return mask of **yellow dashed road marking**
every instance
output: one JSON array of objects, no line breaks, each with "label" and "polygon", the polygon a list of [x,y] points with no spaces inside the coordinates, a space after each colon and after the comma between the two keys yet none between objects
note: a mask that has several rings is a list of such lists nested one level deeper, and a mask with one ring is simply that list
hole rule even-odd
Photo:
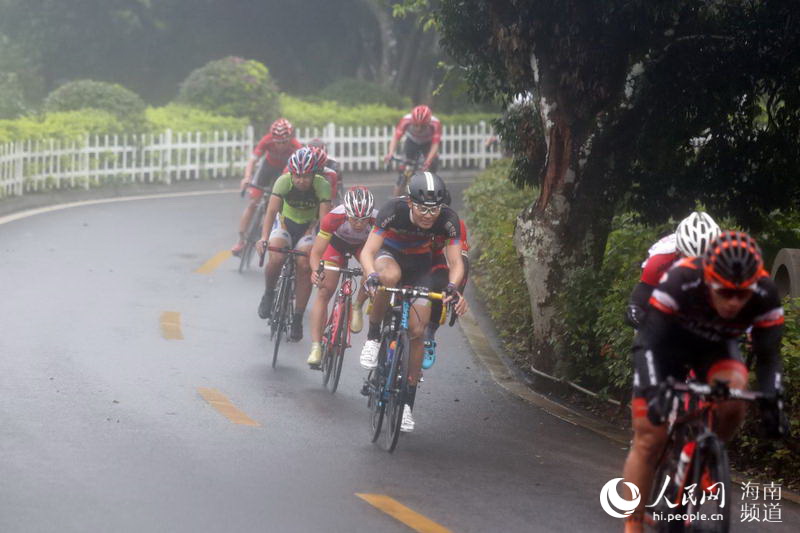
[{"label": "yellow dashed road marking", "polygon": [[371,505],[406,525],[415,531],[422,533],[451,533],[451,531],[422,515],[414,511],[395,500],[385,495],[356,493],[355,495],[367,502]]},{"label": "yellow dashed road marking", "polygon": [[235,407],[225,395],[215,389],[205,388],[199,388],[198,392],[208,403],[232,422],[237,424],[250,426],[259,427],[259,423],[250,418],[244,413]]},{"label": "yellow dashed road marking", "polygon": [[197,273],[204,274],[210,274],[221,264],[232,256],[231,250],[226,250],[218,253],[200,267],[194,271]]},{"label": "yellow dashed road marking", "polygon": [[161,314],[160,323],[162,336],[166,339],[171,340],[183,340],[183,335],[181,330],[180,313],[173,311],[166,311]]}]

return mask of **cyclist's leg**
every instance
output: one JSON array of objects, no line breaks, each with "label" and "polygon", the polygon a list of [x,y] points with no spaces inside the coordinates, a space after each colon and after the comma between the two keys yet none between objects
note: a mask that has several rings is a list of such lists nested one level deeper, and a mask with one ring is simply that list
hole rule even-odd
[{"label": "cyclist's leg", "polygon": [[232,249],[233,253],[237,253],[242,249],[246,236],[245,234],[263,193],[260,191],[252,188],[248,190],[250,199],[241,216],[240,219],[238,230],[239,239],[237,243]]},{"label": "cyclist's leg", "polygon": [[[430,289],[435,292],[442,292],[447,286],[449,278],[449,270],[443,252],[439,253],[433,253],[433,264],[431,270],[431,284]],[[426,333],[426,341],[433,341],[436,332],[440,324],[440,319],[443,305],[440,300],[431,301],[431,310],[429,322]]]},{"label": "cyclist's leg", "polygon": [[[716,352],[709,349],[706,353],[714,355],[697,370],[698,378],[710,384],[719,381],[726,382],[731,388],[746,389],[748,381],[748,370],[742,359],[737,341],[728,341],[724,343],[719,343],[719,348]],[[737,401],[731,400],[718,403],[715,407],[715,423],[714,430],[723,441],[729,441],[735,434],[744,420],[747,412],[747,407],[744,401]]]},{"label": "cyclist's leg", "polygon": [[[424,333],[430,319],[430,300],[421,298],[413,303],[409,319],[410,354],[409,367],[409,383],[414,389],[420,377],[424,346]],[[400,265],[402,270],[401,284],[428,289],[432,286],[430,273],[432,260],[431,253],[425,254],[416,254],[404,257]]]},{"label": "cyclist's leg", "polygon": [[[659,342],[657,346],[647,340],[647,331],[640,331],[634,340],[633,353],[634,372],[632,409],[632,425],[634,432],[632,445],[624,466],[623,475],[625,481],[634,483],[641,491],[641,502],[633,514],[634,520],[627,524],[627,531],[641,531],[643,515],[646,503],[650,501],[649,496],[658,459],[667,441],[667,425],[655,425],[647,418],[647,404],[660,382],[670,375],[679,380],[684,379],[687,371],[678,358],[678,354],[684,353],[681,344],[675,341],[679,332],[666,337],[666,342]],[[633,499],[632,495],[628,494],[628,498]]]},{"label": "cyclist's leg", "polygon": [[[377,365],[381,333],[381,324],[386,312],[388,301],[388,294],[379,290],[374,297],[372,309],[369,316],[369,324],[367,338],[360,355],[360,363],[363,369],[373,369]],[[381,284],[388,287],[396,287],[401,277],[400,267],[392,252],[386,248],[382,248],[376,253],[374,265]]]},{"label": "cyclist's leg", "polygon": [[[311,337],[312,343],[321,341],[323,329],[327,320],[327,313],[330,300],[337,288],[339,279],[339,272],[325,271],[324,279],[318,288],[317,295],[312,307],[310,315],[311,333]],[[343,262],[343,258],[339,252],[329,243],[321,259],[331,266],[341,267]]]},{"label": "cyclist's leg", "polygon": [[[258,309],[259,316],[263,319],[269,318],[272,310],[272,304],[274,297],[275,287],[285,256],[286,255],[274,252],[268,252],[268,260],[265,269],[265,290],[262,296]],[[269,246],[282,248],[288,246],[291,238],[286,230],[279,226],[272,230],[269,241]]]}]

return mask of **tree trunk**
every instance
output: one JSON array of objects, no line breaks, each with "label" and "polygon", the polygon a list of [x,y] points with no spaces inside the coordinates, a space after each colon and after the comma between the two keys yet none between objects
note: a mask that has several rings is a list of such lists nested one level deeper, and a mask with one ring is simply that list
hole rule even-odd
[{"label": "tree trunk", "polygon": [[393,21],[390,11],[387,7],[377,0],[362,0],[362,4],[368,9],[376,21],[380,38],[380,61],[376,72],[374,81],[383,85],[389,86],[394,80],[395,72],[393,72],[392,58],[396,55],[397,44],[397,40],[394,32]]},{"label": "tree trunk", "polygon": [[541,182],[539,199],[518,217],[514,237],[515,246],[523,259],[525,278],[529,293],[533,322],[532,364],[541,371],[559,373],[559,360],[570,355],[559,352],[557,340],[564,335],[557,316],[557,303],[566,286],[570,272],[577,266],[588,264],[600,265],[613,214],[614,200],[604,188],[603,169],[585,163],[591,157],[591,125],[578,123],[564,111],[563,106],[553,104],[555,99],[542,98],[540,106],[547,148],[547,158]]}]

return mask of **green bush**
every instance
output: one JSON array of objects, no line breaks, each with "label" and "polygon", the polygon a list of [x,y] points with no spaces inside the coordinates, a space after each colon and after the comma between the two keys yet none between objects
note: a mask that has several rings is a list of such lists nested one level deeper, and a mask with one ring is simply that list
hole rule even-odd
[{"label": "green bush", "polygon": [[530,331],[532,322],[529,300],[523,273],[512,239],[517,215],[534,200],[537,194],[534,188],[517,189],[509,182],[507,177],[511,169],[509,160],[500,160],[478,176],[464,194],[470,242],[473,247],[472,257],[474,266],[472,277],[481,292],[490,314],[507,346],[515,353],[525,352],[529,347]]},{"label": "green bush", "polygon": [[412,106],[410,99],[402,96],[391,89],[376,83],[352,78],[342,78],[330,84],[318,93],[318,97],[324,101],[332,101],[345,106],[357,106],[371,104],[376,104],[396,108],[404,108]]},{"label": "green bush", "polygon": [[0,120],[0,143],[21,140],[39,140],[54,139],[58,140],[81,139],[87,134],[120,134],[131,133],[128,125],[109,112],[95,109],[86,109],[77,111],[50,113],[40,116],[27,116],[12,120]]},{"label": "green bush", "polygon": [[171,104],[166,106],[157,108],[148,107],[145,114],[150,131],[159,132],[170,129],[176,132],[206,132],[223,130],[237,133],[248,126],[248,119],[243,117],[233,117],[217,115],[202,109],[178,104]]},{"label": "green bush", "polygon": [[280,104],[277,87],[271,78],[267,67],[258,61],[244,59],[237,57],[227,57],[220,60],[211,61],[202,67],[195,70],[182,82],[177,100],[180,103],[202,108],[223,116],[246,117],[256,126],[268,124],[280,115]]},{"label": "green bush", "polygon": [[[323,127],[329,123],[334,123],[338,126],[393,126],[411,109],[399,109],[377,104],[354,106],[347,106],[331,101],[314,102],[300,99],[283,94],[279,98],[285,116],[297,127]],[[488,123],[497,116],[489,113],[463,113],[452,115],[437,115],[445,125],[462,124],[475,124],[481,121]]]},{"label": "green bush", "polygon": [[23,90],[17,76],[13,73],[8,73],[0,72],[0,119],[8,119],[17,117],[24,113],[25,109]]},{"label": "green bush", "polygon": [[110,113],[119,119],[129,123],[133,129],[139,129],[144,123],[145,104],[138,95],[121,85],[89,80],[78,80],[80,81],[69,82],[51,92],[44,101],[43,110],[48,113],[74,111],[85,109],[99,109]]}]

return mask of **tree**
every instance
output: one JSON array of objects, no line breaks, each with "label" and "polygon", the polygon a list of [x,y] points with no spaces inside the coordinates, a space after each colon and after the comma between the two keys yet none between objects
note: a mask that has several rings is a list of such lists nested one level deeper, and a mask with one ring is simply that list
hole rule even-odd
[{"label": "tree", "polygon": [[[527,111],[511,113],[513,120],[499,125],[515,154],[515,181],[539,184],[540,197],[519,216],[514,238],[523,260],[534,323],[533,364],[544,370],[558,369],[560,325],[556,312],[559,295],[568,289],[571,272],[580,266],[600,264],[615,209],[632,204],[657,220],[701,199],[724,214],[732,212],[752,222],[773,206],[798,197],[797,171],[788,164],[798,151],[798,33],[796,0],[762,2],[757,0],[652,2],[556,0],[442,0],[436,14],[445,50],[458,61],[478,94],[498,96],[508,103],[521,94],[528,94]],[[785,196],[781,199],[760,195],[758,202],[737,205],[742,195],[721,184],[733,175],[749,196],[761,188]],[[778,178],[769,174],[777,167],[786,172]]]}]

